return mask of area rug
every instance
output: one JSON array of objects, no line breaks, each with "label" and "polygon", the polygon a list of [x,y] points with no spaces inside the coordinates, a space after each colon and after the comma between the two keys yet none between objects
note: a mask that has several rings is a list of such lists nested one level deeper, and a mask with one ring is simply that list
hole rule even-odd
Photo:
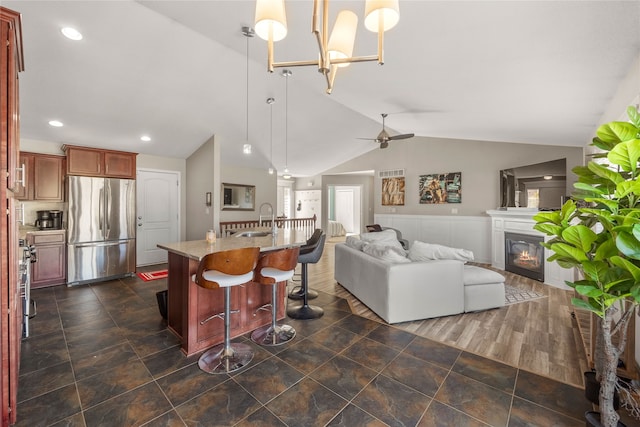
[{"label": "area rug", "polygon": [[545,298],[547,296],[534,291],[522,290],[505,284],[505,305],[508,305],[527,301],[541,298]]},{"label": "area rug", "polygon": [[137,273],[138,277],[145,281],[150,281],[154,280],[161,279],[168,277],[168,270],[164,269],[166,270],[160,270],[156,271],[148,272]]}]

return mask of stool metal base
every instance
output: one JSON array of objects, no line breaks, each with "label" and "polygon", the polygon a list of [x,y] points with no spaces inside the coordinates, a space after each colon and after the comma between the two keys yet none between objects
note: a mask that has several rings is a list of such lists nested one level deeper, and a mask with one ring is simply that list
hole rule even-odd
[{"label": "stool metal base", "polygon": [[[290,292],[287,297],[290,299],[296,300],[300,300],[304,298],[305,292],[303,287],[302,286],[299,290]],[[308,289],[307,293],[308,293],[307,299],[313,299],[318,297],[318,292],[312,289]]]},{"label": "stool metal base", "polygon": [[251,340],[259,345],[268,346],[278,346],[287,343],[295,337],[296,333],[295,329],[289,325],[275,325],[275,327],[270,324],[254,330],[251,335]]},{"label": "stool metal base", "polygon": [[294,319],[303,320],[316,319],[322,317],[325,311],[320,307],[303,304],[305,305],[292,307],[287,310],[287,315]]},{"label": "stool metal base", "polygon": [[212,374],[223,374],[236,371],[248,365],[252,359],[254,354],[253,350],[249,345],[241,343],[234,343],[227,347],[223,344],[218,345],[206,351],[199,359],[198,364],[202,371]]}]

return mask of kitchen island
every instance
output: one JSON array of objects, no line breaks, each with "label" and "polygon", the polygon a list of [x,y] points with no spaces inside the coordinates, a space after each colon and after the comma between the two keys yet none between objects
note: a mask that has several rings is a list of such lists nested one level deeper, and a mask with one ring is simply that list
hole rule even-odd
[{"label": "kitchen island", "polygon": [[[168,251],[168,281],[167,318],[168,326],[182,341],[182,351],[189,357],[224,341],[224,323],[222,319],[216,318],[203,324],[199,323],[212,314],[224,312],[224,289],[209,290],[201,288],[192,279],[196,272],[200,261],[207,254],[222,251],[247,247],[258,247],[264,252],[302,245],[306,242],[307,235],[302,231],[290,230],[280,230],[274,235],[258,229],[246,231],[255,233],[249,237],[232,237],[218,238],[213,244],[203,240],[159,244],[157,246]],[[255,311],[261,306],[271,302],[271,287],[251,282],[245,285],[231,287],[231,311],[240,310],[230,316],[231,338],[236,337],[271,322],[271,313],[265,310]],[[285,283],[281,281],[278,285],[278,300],[284,302],[286,297]],[[285,317],[285,303],[278,303],[277,319]]]}]

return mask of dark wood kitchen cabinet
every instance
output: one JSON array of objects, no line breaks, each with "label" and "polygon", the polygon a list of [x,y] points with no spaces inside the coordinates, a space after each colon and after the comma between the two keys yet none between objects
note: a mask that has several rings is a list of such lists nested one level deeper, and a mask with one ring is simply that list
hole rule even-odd
[{"label": "dark wood kitchen cabinet", "polygon": [[17,198],[21,200],[34,200],[56,202],[64,202],[64,180],[65,160],[64,156],[24,152],[20,152],[20,162],[21,167],[25,168],[24,178],[25,182],[23,187],[17,193]]},{"label": "dark wood kitchen cabinet", "polygon": [[0,306],[0,425],[7,426],[16,423],[18,379],[20,360],[20,350],[22,330],[22,300],[19,292],[18,279],[18,216],[16,211],[18,206],[14,192],[21,187],[18,183],[19,125],[19,72],[24,71],[22,45],[21,17],[19,13],[0,6],[0,45],[4,48],[0,49],[0,164],[2,180],[0,187],[0,200],[2,204],[0,220]]},{"label": "dark wood kitchen cabinet", "polygon": [[29,244],[33,244],[36,248],[37,262],[31,264],[31,289],[64,284],[66,283],[66,234],[65,230],[57,230],[55,231],[46,231],[27,233],[27,240]]},{"label": "dark wood kitchen cabinet", "polygon": [[66,171],[68,175],[74,175],[136,179],[136,159],[137,153],[124,152],[66,145],[62,147],[67,156],[66,163],[67,164]]}]

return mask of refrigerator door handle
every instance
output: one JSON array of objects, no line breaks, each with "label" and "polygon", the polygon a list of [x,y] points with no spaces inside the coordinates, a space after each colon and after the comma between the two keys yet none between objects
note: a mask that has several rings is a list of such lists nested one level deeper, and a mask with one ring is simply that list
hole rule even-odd
[{"label": "refrigerator door handle", "polygon": [[99,195],[99,202],[98,209],[99,215],[98,219],[99,225],[99,229],[101,230],[103,240],[106,236],[106,235],[104,227],[104,204],[103,206],[104,190],[100,188]]},{"label": "refrigerator door handle", "polygon": [[69,245],[77,248],[88,247],[97,247],[116,246],[121,244],[124,242],[119,240],[120,241],[110,241],[98,242],[94,242],[75,244]]}]

